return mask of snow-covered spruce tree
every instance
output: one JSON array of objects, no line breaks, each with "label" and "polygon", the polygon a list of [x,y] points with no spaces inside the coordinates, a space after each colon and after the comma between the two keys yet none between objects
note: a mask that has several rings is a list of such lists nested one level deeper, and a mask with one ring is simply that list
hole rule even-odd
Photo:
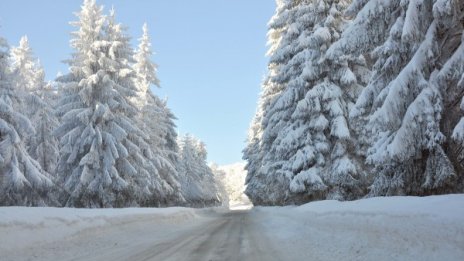
[{"label": "snow-covered spruce tree", "polygon": [[267,168],[269,164],[265,164],[265,156],[268,163],[271,159],[267,155],[273,142],[277,135],[279,127],[277,122],[270,122],[271,115],[270,109],[277,98],[285,88],[284,82],[278,78],[282,69],[294,53],[290,44],[295,40],[296,36],[291,30],[290,26],[295,12],[294,6],[297,1],[291,0],[278,0],[276,12],[269,22],[268,42],[269,48],[267,55],[270,57],[268,68],[268,73],[262,85],[262,91],[259,99],[257,111],[252,121],[249,131],[247,147],[243,150],[243,159],[247,161],[246,169],[248,173],[246,180],[247,187],[245,192],[254,204],[269,204],[269,199],[272,193],[281,193],[288,194],[288,190],[280,188],[278,189],[268,183],[273,180],[268,177],[269,171]]},{"label": "snow-covered spruce tree", "polygon": [[212,171],[208,166],[206,162],[207,154],[205,144],[189,134],[179,139],[180,155],[180,165],[179,169],[181,180],[182,192],[187,202],[187,206],[195,207],[216,206],[221,204],[218,188]]},{"label": "snow-covered spruce tree", "polygon": [[464,3],[458,0],[395,0],[390,1],[372,0],[360,0],[353,3],[345,15],[356,17],[337,43],[332,46],[328,52],[331,59],[348,54],[362,54],[370,52],[375,62],[372,77],[351,111],[351,117],[361,128],[359,141],[367,143],[366,160],[374,167],[375,179],[371,187],[370,195],[421,195],[459,191],[463,190],[463,177],[462,146],[459,142],[459,134],[453,135],[455,129],[459,127],[459,106],[462,95],[463,53],[462,42]]},{"label": "snow-covered spruce tree", "polygon": [[139,124],[149,135],[148,143],[153,152],[153,161],[157,169],[158,177],[153,177],[160,182],[165,182],[162,187],[163,191],[167,192],[164,205],[182,204],[183,200],[180,190],[179,178],[176,168],[178,164],[178,151],[176,127],[174,123],[175,117],[167,106],[166,102],[158,98],[150,89],[151,85],[159,86],[159,81],[156,75],[157,65],[151,61],[152,52],[150,39],[148,33],[148,26],[144,24],[142,37],[139,39],[140,43],[134,57],[135,63],[133,67],[136,73],[136,78],[137,96],[133,101],[141,112],[139,119]]},{"label": "snow-covered spruce tree", "polygon": [[[461,113],[455,114],[460,116],[460,119],[453,130],[452,137],[455,143],[454,144],[455,149],[454,147],[453,156],[451,157],[454,157],[453,161],[456,161],[460,163],[460,165],[457,165],[456,170],[457,173],[462,173],[464,170],[462,167],[464,160],[464,93],[461,100],[460,105],[460,107]],[[464,89],[464,73],[463,76],[459,82],[458,85],[461,91],[461,93]]]},{"label": "snow-covered spruce tree", "polygon": [[[133,61],[133,50],[130,45],[130,39],[125,33],[125,28],[115,20],[115,12],[113,8],[107,18],[107,24],[104,28],[105,38],[110,43],[109,52],[109,57],[116,63],[106,68],[111,72],[116,72],[109,75],[114,82],[122,86],[131,92],[126,94],[124,98],[129,106],[130,111],[126,110],[124,114],[128,116],[127,121],[131,123],[131,128],[126,127],[127,131],[127,136],[121,141],[123,146],[128,150],[128,161],[135,171],[132,175],[129,175],[126,179],[129,185],[129,192],[135,199],[139,205],[146,206],[160,206],[160,202],[165,201],[166,195],[166,190],[170,190],[170,187],[165,185],[159,176],[158,171],[153,161],[153,154],[152,149],[149,143],[149,136],[145,129],[141,128],[137,121],[140,113],[133,102],[133,98],[137,98],[136,73],[132,67]],[[120,74],[117,72],[119,67]],[[133,201],[131,205],[136,204]]]},{"label": "snow-covered spruce tree", "polygon": [[363,188],[364,174],[355,154],[353,137],[350,132],[347,118],[349,109],[354,103],[362,87],[369,74],[363,57],[344,56],[335,61],[326,60],[325,53],[330,45],[338,39],[346,23],[341,15],[349,1],[302,1],[300,5],[301,13],[297,20],[301,34],[297,42],[297,49],[301,50],[291,59],[289,70],[296,74],[290,80],[287,88],[276,104],[291,104],[287,123],[278,136],[274,143],[276,151],[283,161],[283,165],[279,171],[284,175],[291,178],[290,190],[298,195],[297,202],[305,202],[309,200],[326,198],[335,199],[353,199],[363,195]]},{"label": "snow-covered spruce tree", "polygon": [[64,195],[63,201],[67,207],[121,207],[142,204],[150,198],[154,189],[151,177],[152,165],[147,158],[150,153],[149,146],[145,141],[148,137],[140,130],[132,119],[137,115],[137,110],[130,100],[136,93],[134,82],[135,74],[131,67],[133,52],[129,44],[129,38],[124,35],[122,26],[115,23],[113,11],[108,20],[102,13],[103,8],[97,5],[94,0],[85,0],[81,10],[77,15],[80,20],[71,24],[79,28],[74,33],[70,45],[76,50],[69,62],[71,73],[57,79],[63,83],[61,99],[57,110],[63,122],[54,133],[60,138],[61,148],[58,170],[63,180],[64,188],[70,195]]},{"label": "snow-covered spruce tree", "polygon": [[125,160],[131,173],[135,172],[127,161],[128,153],[127,149],[121,145],[121,140],[127,136],[126,131],[114,121],[118,120],[110,110],[108,102],[110,100],[113,111],[124,100],[119,92],[113,90],[106,71],[102,70],[100,62],[104,60],[107,51],[101,47],[105,44],[103,33],[105,18],[102,13],[102,7],[96,5],[95,0],[86,0],[77,16],[79,21],[70,23],[79,29],[72,34],[71,46],[76,50],[71,59],[66,62],[70,65],[70,73],[56,79],[62,83],[61,96],[57,110],[62,122],[55,134],[60,140],[60,158],[57,170],[67,194],[63,196],[63,204],[68,207],[110,207],[116,205],[123,205],[127,202],[116,202],[115,196],[127,192],[128,183],[117,170],[115,166],[117,160]]},{"label": "snow-covered spruce tree", "polygon": [[[445,141],[442,145],[443,151],[438,148],[435,153],[444,153],[447,155],[438,155],[441,157],[429,157],[426,167],[425,180],[423,187],[427,194],[434,193],[464,192],[464,14],[464,3],[461,7],[461,27],[454,27],[454,25],[447,29],[452,32],[447,32],[451,39],[444,46],[444,51],[450,51],[449,58],[430,80],[433,87],[439,90],[443,100],[442,119],[440,123],[440,129],[445,137]],[[459,47],[456,48],[456,40],[461,36]],[[460,30],[460,34],[452,31],[455,29]],[[439,12],[439,8],[434,8],[435,13]],[[456,174],[450,177],[450,173]],[[446,59],[449,56],[442,56]]]},{"label": "snow-covered spruce tree", "polygon": [[137,62],[133,66],[137,74],[137,85],[138,89],[140,98],[136,101],[137,105],[141,108],[146,105],[148,96],[147,94],[150,90],[150,87],[152,84],[160,88],[160,82],[157,76],[157,65],[151,61],[151,56],[153,55],[153,51],[151,49],[151,43],[150,38],[148,32],[148,27],[146,23],[142,26],[143,35],[139,40],[139,44],[133,59]]},{"label": "snow-covered spruce tree", "polygon": [[279,69],[270,79],[272,83],[283,85],[283,90],[278,94],[265,113],[262,140],[263,144],[267,144],[260,171],[266,175],[265,186],[270,188],[264,196],[268,198],[266,204],[279,204],[300,203],[322,198],[353,199],[363,194],[365,175],[354,149],[354,139],[349,130],[347,117],[348,113],[369,75],[364,58],[360,56],[344,56],[335,61],[330,61],[325,58],[326,49],[338,38],[346,24],[341,14],[347,5],[347,1],[294,1],[292,7],[285,16],[289,28],[282,38],[285,44],[275,49],[270,63],[279,62]]},{"label": "snow-covered spruce tree", "polygon": [[53,130],[59,125],[53,109],[53,99],[54,94],[50,84],[45,83],[44,76],[44,71],[38,63],[29,45],[27,37],[25,36],[21,38],[19,47],[12,48],[11,53],[13,68],[13,75],[16,89],[24,94],[18,109],[28,117],[35,128],[36,132],[29,135],[25,141],[29,153],[41,166],[47,173],[54,175],[58,157],[58,141],[52,134]]},{"label": "snow-covered spruce tree", "polygon": [[44,82],[44,71],[39,64],[37,58],[35,58],[32,50],[29,44],[27,36],[23,36],[20,40],[19,46],[11,48],[12,76],[14,79],[15,89],[22,93],[22,102],[18,103],[18,108],[26,117],[30,118],[35,113],[37,109],[43,105],[42,100],[37,96],[35,92]]},{"label": "snow-covered spruce tree", "polygon": [[21,91],[15,89],[14,77],[10,74],[10,67],[8,50],[8,46],[5,40],[0,37],[0,187],[0,205],[7,206],[11,205],[36,206],[53,205],[53,200],[48,197],[48,190],[54,185],[48,173],[42,170],[39,164],[27,152],[24,142],[25,138],[34,133],[34,129],[28,118],[17,111],[22,102]]},{"label": "snow-covered spruce tree", "polygon": [[53,131],[59,126],[59,122],[56,116],[55,110],[52,106],[55,98],[55,90],[52,89],[51,84],[43,82],[34,93],[34,94],[38,96],[42,101],[36,111],[31,116],[31,120],[36,130],[35,135],[28,138],[28,150],[30,154],[41,166],[44,170],[54,176],[56,176],[56,170],[59,154],[59,143],[57,139],[53,134]]}]

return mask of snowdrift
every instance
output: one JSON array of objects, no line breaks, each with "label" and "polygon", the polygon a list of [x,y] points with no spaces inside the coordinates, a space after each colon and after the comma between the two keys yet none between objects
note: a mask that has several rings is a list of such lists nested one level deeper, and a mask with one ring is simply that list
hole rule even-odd
[{"label": "snowdrift", "polygon": [[322,201],[310,203],[301,206],[275,207],[256,207],[252,210],[256,216],[262,220],[262,224],[267,232],[265,236],[278,243],[279,248],[288,253],[287,260],[464,260],[464,194],[454,195],[433,196],[425,197],[390,197],[372,198],[349,202],[329,201]]}]

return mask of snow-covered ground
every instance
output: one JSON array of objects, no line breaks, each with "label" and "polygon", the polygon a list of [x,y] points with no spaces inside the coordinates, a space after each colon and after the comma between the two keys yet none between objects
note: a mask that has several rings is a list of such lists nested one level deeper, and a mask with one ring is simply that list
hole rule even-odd
[{"label": "snow-covered ground", "polygon": [[278,242],[280,248],[289,254],[290,260],[464,260],[464,195],[445,195],[447,196],[415,197],[403,197],[373,198],[350,202],[326,201],[313,202],[299,207],[265,208],[254,208],[255,215],[261,218],[265,228],[266,236],[272,238],[274,242]]},{"label": "snow-covered ground", "polygon": [[229,211],[221,208],[209,209],[170,208],[162,209],[71,209],[6,207],[0,208],[0,260],[464,260],[464,195],[444,195],[446,196],[373,198],[351,202],[323,201],[310,203],[299,207],[256,207],[250,210]]}]

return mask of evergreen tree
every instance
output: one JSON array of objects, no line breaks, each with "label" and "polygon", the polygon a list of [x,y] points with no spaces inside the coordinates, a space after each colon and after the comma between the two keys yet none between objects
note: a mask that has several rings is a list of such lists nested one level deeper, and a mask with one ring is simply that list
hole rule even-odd
[{"label": "evergreen tree", "polygon": [[[277,190],[266,183],[273,180],[267,177],[270,171],[267,169],[269,164],[265,164],[265,157],[276,137],[277,131],[270,131],[275,129],[278,130],[277,122],[270,122],[270,109],[276,99],[282,92],[285,86],[278,77],[282,68],[292,55],[291,42],[295,40],[295,35],[291,33],[290,26],[294,11],[293,6],[295,1],[291,0],[278,0],[276,12],[269,23],[268,41],[269,49],[267,54],[270,58],[268,69],[268,74],[262,85],[262,91],[259,100],[258,109],[252,121],[250,128],[248,140],[248,144],[244,151],[243,159],[247,160],[246,170],[249,172],[246,179],[247,187],[245,192],[255,204],[268,204],[271,193],[287,193],[286,189]],[[267,162],[273,162],[268,157]]]},{"label": "evergreen tree", "polygon": [[157,67],[151,60],[152,53],[150,39],[148,33],[148,26],[144,24],[142,37],[139,39],[140,43],[134,57],[135,63],[133,67],[136,74],[136,85],[138,94],[134,102],[141,112],[139,120],[139,126],[148,132],[148,143],[153,152],[153,159],[158,175],[154,178],[154,182],[159,182],[160,189],[165,193],[164,205],[178,204],[184,201],[180,192],[180,188],[179,179],[176,167],[178,164],[178,146],[176,141],[177,135],[174,122],[175,117],[164,102],[155,95],[150,88],[152,84],[159,87],[159,81],[156,75]]},{"label": "evergreen tree", "polygon": [[52,108],[54,95],[53,91],[50,84],[46,84],[44,80],[44,71],[38,63],[29,45],[27,37],[25,36],[21,38],[19,47],[13,48],[11,53],[13,65],[13,73],[16,86],[15,88],[23,93],[23,101],[20,103],[19,110],[25,114],[31,121],[36,130],[35,134],[29,136],[25,141],[29,153],[41,166],[47,173],[54,175],[58,157],[58,141],[52,134],[53,130],[58,127],[58,121]]},{"label": "evergreen tree", "polygon": [[[354,152],[354,137],[350,132],[347,118],[349,109],[353,104],[369,75],[365,59],[361,56],[344,56],[335,61],[326,60],[325,53],[329,46],[338,39],[346,23],[340,14],[347,6],[347,1],[287,1],[287,5],[290,9],[282,13],[280,19],[273,19],[270,25],[286,22],[287,29],[280,40],[281,46],[275,48],[270,63],[278,66],[278,70],[271,73],[270,81],[274,85],[282,85],[281,90],[264,112],[262,142],[264,155],[260,168],[266,179],[264,183],[269,190],[264,194],[267,198],[265,204],[278,204],[299,203],[314,199],[332,198],[343,199],[354,199],[363,193],[365,175],[362,166]],[[254,195],[249,195],[255,203]]]},{"label": "evergreen tree", "polygon": [[29,138],[28,143],[28,151],[33,158],[38,161],[41,166],[44,170],[52,175],[56,175],[56,170],[59,154],[59,143],[57,139],[53,134],[53,131],[59,126],[59,122],[56,116],[56,114],[52,106],[55,93],[50,84],[42,83],[35,92],[38,97],[42,99],[42,102],[35,112],[31,117],[32,122],[35,127],[36,131],[35,135]]},{"label": "evergreen tree", "polygon": [[55,133],[60,139],[61,147],[58,171],[62,176],[65,190],[70,194],[65,197],[65,205],[71,207],[120,207],[134,205],[145,200],[151,193],[151,181],[148,171],[142,172],[138,169],[147,167],[143,152],[148,146],[144,141],[143,133],[138,129],[130,118],[137,114],[137,110],[130,100],[136,94],[133,82],[135,72],[131,69],[132,53],[128,39],[122,32],[122,27],[114,22],[114,13],[107,19],[102,13],[102,7],[98,6],[94,0],[85,0],[81,10],[77,15],[79,21],[71,23],[79,29],[73,33],[74,37],[71,41],[71,45],[76,51],[69,62],[71,72],[59,79],[64,85],[58,111],[62,118],[62,123]]},{"label": "evergreen tree", "polygon": [[[300,38],[299,44],[301,51],[293,58],[299,66],[290,69],[299,73],[289,83],[290,99],[283,96],[283,103],[293,103],[291,119],[278,138],[277,150],[291,157],[282,168],[294,176],[290,185],[291,191],[295,193],[305,193],[312,198],[351,199],[359,197],[362,193],[364,175],[362,167],[357,160],[353,150],[354,138],[351,134],[347,118],[349,109],[355,101],[361,89],[362,85],[369,75],[364,58],[348,55],[340,57],[336,60],[330,61],[326,59],[326,51],[330,45],[338,39],[346,24],[341,14],[347,6],[347,1],[309,1],[301,7],[303,14],[300,19],[300,31],[306,30]],[[321,193],[327,187],[327,196]]]},{"label": "evergreen tree", "polygon": [[212,171],[206,163],[207,152],[204,143],[189,135],[179,138],[180,156],[180,169],[182,192],[189,206],[196,207],[200,207],[220,205],[221,203],[218,187]]},{"label": "evergreen tree", "polygon": [[22,91],[16,89],[17,84],[13,81],[18,78],[11,76],[8,50],[8,46],[5,40],[0,37],[0,187],[0,205],[43,206],[53,204],[53,200],[48,197],[48,190],[54,185],[48,173],[42,170],[39,163],[34,160],[28,153],[25,146],[24,141],[28,136],[34,133],[34,129],[29,119],[18,111],[22,103]]},{"label": "evergreen tree", "polygon": [[108,42],[112,42],[112,50],[110,55],[123,73],[116,73],[111,75],[114,81],[122,85],[132,92],[125,97],[127,103],[130,105],[131,111],[124,114],[131,117],[127,119],[131,124],[131,130],[127,133],[127,137],[122,140],[123,145],[129,150],[128,161],[134,168],[135,172],[127,178],[130,194],[136,197],[137,203],[146,206],[159,206],[161,200],[165,198],[165,190],[171,188],[166,188],[160,178],[156,167],[152,160],[154,155],[149,140],[149,136],[144,128],[138,124],[137,120],[140,113],[133,99],[138,98],[136,81],[137,75],[132,66],[134,62],[133,55],[133,51],[130,45],[130,39],[125,33],[125,28],[116,22],[114,9],[112,9],[108,18],[107,25],[105,28],[105,36]]},{"label": "evergreen tree", "polygon": [[454,0],[419,0],[399,1],[359,0],[353,2],[346,15],[356,18],[343,34],[341,39],[329,49],[329,55],[332,59],[348,54],[359,54],[370,53],[375,62],[371,79],[350,113],[353,121],[362,126],[360,141],[366,144],[366,158],[376,174],[369,195],[420,195],[458,191],[463,191],[463,167],[460,153],[462,146],[457,139],[453,139],[453,129],[459,126],[459,105],[462,94],[462,89],[459,83],[463,73],[462,42],[464,2]]},{"label": "evergreen tree", "polygon": [[42,100],[36,95],[35,91],[43,85],[44,79],[44,71],[39,64],[37,58],[36,59],[29,43],[27,36],[23,36],[20,40],[19,46],[11,49],[12,75],[14,77],[15,89],[23,93],[23,100],[22,104],[19,108],[27,117],[31,117],[38,107],[42,106]]}]

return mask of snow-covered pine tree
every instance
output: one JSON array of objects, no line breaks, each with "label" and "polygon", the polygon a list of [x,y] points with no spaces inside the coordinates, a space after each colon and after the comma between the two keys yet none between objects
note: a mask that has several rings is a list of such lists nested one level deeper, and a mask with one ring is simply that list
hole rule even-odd
[{"label": "snow-covered pine tree", "polygon": [[25,114],[25,116],[29,118],[34,114],[37,109],[43,105],[42,100],[37,96],[35,92],[39,86],[43,85],[44,79],[44,71],[41,67],[30,46],[27,36],[23,36],[21,39],[18,47],[11,48],[12,72],[13,78],[14,76],[15,89],[22,93],[22,98],[23,102],[20,103],[18,107],[21,113]]},{"label": "snow-covered pine tree", "polygon": [[178,157],[179,149],[177,141],[178,136],[177,131],[177,127],[174,121],[178,119],[167,105],[167,99],[162,100],[155,96],[155,101],[162,110],[164,117],[162,117],[162,121],[160,122],[160,126],[162,131],[160,136],[163,137],[163,146],[165,154],[175,167],[178,163]]},{"label": "snow-covered pine tree", "polygon": [[142,28],[143,33],[142,36],[139,40],[139,44],[133,59],[137,62],[134,65],[134,69],[136,72],[138,77],[137,80],[137,85],[138,89],[140,98],[136,101],[141,109],[147,102],[148,97],[146,94],[150,91],[150,87],[152,84],[160,88],[160,82],[157,76],[157,65],[151,61],[151,57],[153,54],[151,47],[151,43],[148,30],[148,26],[145,22]]},{"label": "snow-covered pine tree", "polygon": [[31,117],[31,121],[34,126],[36,131],[34,135],[28,139],[28,150],[30,154],[41,166],[44,170],[54,176],[56,176],[56,170],[59,154],[59,143],[57,139],[53,134],[53,131],[60,125],[55,112],[52,106],[55,98],[55,90],[52,88],[50,83],[43,82],[36,90],[34,93],[43,101]]},{"label": "snow-covered pine tree", "polygon": [[189,134],[179,139],[180,155],[180,165],[179,169],[181,178],[182,192],[187,202],[188,206],[195,207],[200,207],[220,205],[221,204],[219,192],[213,172],[206,163],[207,152],[204,143]]},{"label": "snow-covered pine tree", "polygon": [[12,48],[11,53],[13,68],[13,74],[17,90],[23,93],[23,101],[20,103],[19,110],[29,118],[36,131],[35,134],[29,136],[25,141],[29,153],[41,166],[47,173],[54,175],[58,157],[58,141],[52,134],[53,130],[59,125],[53,109],[53,100],[54,92],[51,88],[51,84],[45,83],[44,76],[44,71],[37,61],[29,45],[27,37],[23,36],[18,47]]},{"label": "snow-covered pine tree", "polygon": [[[75,49],[71,59],[66,61],[70,66],[70,73],[56,79],[62,83],[61,96],[57,110],[62,122],[54,133],[60,140],[60,158],[57,170],[67,193],[63,198],[63,204],[68,207],[110,207],[114,205],[124,205],[125,203],[115,203],[115,195],[127,191],[128,184],[119,173],[115,166],[115,160],[122,158],[127,160],[128,154],[127,149],[121,145],[121,140],[127,136],[125,130],[114,122],[115,118],[109,110],[107,102],[111,100],[112,107],[119,105],[122,99],[116,100],[115,95],[120,96],[119,92],[113,92],[113,88],[109,82],[107,72],[100,70],[101,66],[99,62],[106,54],[102,47],[104,43],[103,30],[105,19],[102,13],[104,8],[96,5],[95,0],[85,0],[80,12],[75,14],[79,20],[70,24],[79,29],[72,33],[71,47]],[[129,171],[131,166],[127,163]]]},{"label": "snow-covered pine tree", "polygon": [[[266,174],[264,185],[270,189],[262,196],[266,197],[264,204],[279,204],[300,203],[315,199],[329,198],[348,199],[359,197],[363,192],[364,173],[354,151],[354,139],[349,130],[347,118],[349,110],[362,88],[362,84],[368,79],[369,72],[366,68],[365,59],[361,56],[344,56],[335,61],[330,61],[325,58],[325,52],[332,43],[338,39],[346,23],[341,14],[347,5],[347,1],[292,1],[285,2],[290,9],[272,22],[285,23],[280,19],[285,19],[287,29],[279,42],[281,46],[275,47],[269,63],[278,65],[278,70],[272,72],[269,82],[283,87],[263,114],[262,148],[264,155],[258,172]],[[255,203],[254,195],[249,195]]]},{"label": "snow-covered pine tree", "polygon": [[128,160],[135,169],[135,174],[130,176],[130,192],[135,195],[139,204],[143,206],[159,206],[165,201],[172,189],[160,176],[160,169],[154,160],[155,155],[149,139],[149,130],[146,130],[145,126],[138,123],[140,112],[134,100],[138,98],[137,73],[132,67],[135,61],[133,58],[134,54],[129,42],[130,38],[125,33],[125,28],[120,24],[116,23],[114,9],[112,9],[108,18],[108,24],[105,28],[107,38],[109,42],[114,42],[111,56],[119,65],[124,74],[113,74],[114,81],[124,86],[132,91],[131,95],[125,97],[127,103],[132,107],[133,111],[125,114],[132,117],[128,118],[132,125],[132,128],[125,139],[122,142],[129,152]]},{"label": "snow-covered pine tree", "polygon": [[[445,140],[442,146],[446,156],[436,157],[429,157],[426,168],[426,179],[423,186],[427,194],[434,193],[464,192],[464,84],[464,3],[451,5],[444,2],[437,2],[434,7],[434,16],[445,18],[439,20],[438,27],[445,30],[446,38],[438,40],[443,52],[441,56],[440,65],[443,64],[435,73],[435,77],[431,77],[430,81],[434,88],[438,89],[443,100],[442,119],[440,123],[440,129],[445,137]],[[451,179],[449,173],[456,173]],[[434,152],[438,154],[442,152],[439,150]],[[460,18],[460,24],[456,21]],[[455,14],[460,11],[460,15]],[[454,11],[454,15],[450,16]]]},{"label": "snow-covered pine tree", "polygon": [[[453,145],[451,157],[453,162],[457,162],[460,164],[455,164],[457,173],[463,173],[464,171],[463,164],[464,166],[464,93],[462,93],[464,90],[464,73],[457,86],[460,88],[462,98],[459,107],[461,112],[456,114],[456,116],[460,117],[459,122],[455,126],[453,131],[452,136],[454,142]],[[461,41],[464,42],[464,39]],[[460,45],[463,46],[463,44]]]},{"label": "snow-covered pine tree", "polygon": [[459,105],[462,95],[460,81],[463,72],[462,51],[462,42],[464,3],[458,0],[394,0],[390,1],[372,0],[358,0],[353,2],[346,15],[356,18],[343,34],[341,39],[328,50],[331,59],[348,54],[359,54],[370,53],[375,62],[372,77],[351,111],[351,118],[362,127],[360,142],[367,142],[367,162],[374,167],[375,179],[369,195],[419,195],[459,191],[463,189],[462,161],[459,161],[459,139],[452,139],[453,130],[459,125]]},{"label": "snow-covered pine tree", "polygon": [[342,56],[335,60],[326,60],[326,51],[339,37],[347,23],[341,15],[348,5],[348,1],[341,1],[301,1],[301,7],[302,13],[299,19],[301,26],[298,46],[301,51],[297,53],[291,61],[292,66],[291,70],[297,72],[296,76],[291,79],[286,90],[289,94],[282,95],[282,104],[293,103],[290,120],[280,133],[275,143],[277,151],[285,157],[282,169],[283,174],[292,177],[290,188],[293,193],[299,193],[303,198],[303,203],[309,199],[320,198],[339,199],[343,200],[357,198],[363,194],[364,183],[365,177],[362,164],[358,161],[354,147],[355,141],[348,124],[348,113],[369,77],[369,71],[364,57],[348,55]]},{"label": "snow-covered pine tree", "polygon": [[22,103],[21,91],[16,89],[15,77],[11,76],[8,50],[8,46],[5,39],[0,37],[0,187],[0,205],[44,206],[53,204],[53,200],[48,197],[48,190],[54,185],[48,173],[42,170],[39,163],[34,160],[28,153],[25,146],[24,141],[28,136],[34,133],[34,129],[28,118],[17,111]]},{"label": "snow-covered pine tree", "polygon": [[[277,135],[279,127],[278,125],[279,121],[269,121],[273,114],[269,111],[276,99],[286,87],[282,80],[278,78],[282,69],[294,53],[290,45],[295,39],[296,35],[292,31],[291,25],[295,10],[294,7],[296,1],[292,0],[277,0],[277,5],[276,12],[269,22],[268,42],[269,48],[267,55],[271,58],[268,65],[268,73],[262,85],[262,91],[260,95],[257,111],[252,121],[249,131],[247,147],[243,150],[243,159],[247,161],[246,169],[248,172],[246,180],[247,187],[245,192],[254,204],[269,204],[269,198],[278,196],[270,196],[271,193],[281,193],[288,194],[284,188],[278,190],[268,183],[273,180],[268,176],[269,170],[267,169],[272,161],[268,155],[269,150],[273,142]],[[277,116],[273,118],[279,120]],[[281,198],[285,196],[279,196]]]},{"label": "snow-covered pine tree", "polygon": [[152,142],[152,147],[156,156],[156,161],[162,178],[164,178],[173,189],[169,195],[168,203],[169,205],[178,204],[183,204],[185,200],[182,196],[181,192],[180,177],[178,168],[179,164],[179,147],[177,141],[177,133],[176,126],[174,122],[177,119],[170,109],[167,105],[167,100],[162,100],[151,92],[148,104],[144,107],[143,115],[151,130],[154,130],[149,133]]},{"label": "snow-covered pine tree", "polygon": [[149,153],[149,146],[144,140],[148,136],[139,129],[131,118],[136,116],[137,110],[130,100],[136,93],[134,83],[135,74],[131,67],[133,52],[129,44],[129,38],[124,35],[122,26],[114,22],[114,12],[108,20],[102,13],[102,7],[98,6],[94,0],[85,0],[81,10],[77,15],[79,21],[71,23],[79,29],[74,32],[71,45],[76,51],[68,62],[71,72],[58,80],[64,83],[61,98],[57,111],[62,118],[62,123],[55,133],[60,139],[61,147],[58,171],[62,176],[65,190],[70,194],[64,196],[65,205],[72,207],[119,207],[136,205],[146,201],[151,195],[152,186],[150,172],[150,163],[145,156]]},{"label": "snow-covered pine tree", "polygon": [[136,85],[138,94],[134,102],[141,112],[139,119],[139,125],[147,132],[149,137],[148,142],[153,152],[153,160],[157,168],[157,172],[160,176],[154,177],[155,181],[162,182],[166,182],[162,188],[163,191],[167,192],[164,205],[180,204],[184,200],[180,192],[179,176],[176,168],[178,164],[178,154],[177,135],[174,122],[175,117],[165,103],[155,95],[150,88],[152,84],[159,87],[159,80],[156,75],[157,67],[151,60],[152,53],[150,39],[148,33],[148,26],[144,24],[142,37],[139,39],[140,43],[134,56],[135,64],[133,65],[136,75]]}]

